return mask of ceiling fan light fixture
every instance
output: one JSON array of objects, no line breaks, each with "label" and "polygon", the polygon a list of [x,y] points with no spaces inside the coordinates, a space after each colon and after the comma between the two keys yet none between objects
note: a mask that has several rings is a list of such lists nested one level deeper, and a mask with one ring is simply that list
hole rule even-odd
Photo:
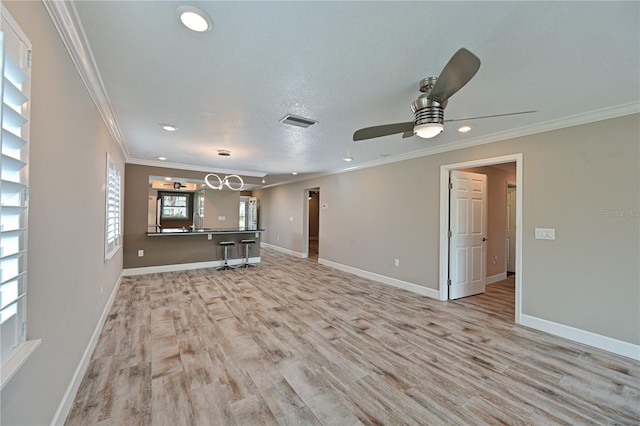
[{"label": "ceiling fan light fixture", "polygon": [[414,134],[422,138],[428,139],[436,136],[441,133],[444,129],[443,124],[437,123],[426,123],[424,124],[419,124],[414,127]]},{"label": "ceiling fan light fixture", "polygon": [[202,33],[210,31],[213,27],[213,23],[210,17],[203,11],[192,6],[183,5],[177,8],[176,11],[181,22],[184,26],[193,31]]}]

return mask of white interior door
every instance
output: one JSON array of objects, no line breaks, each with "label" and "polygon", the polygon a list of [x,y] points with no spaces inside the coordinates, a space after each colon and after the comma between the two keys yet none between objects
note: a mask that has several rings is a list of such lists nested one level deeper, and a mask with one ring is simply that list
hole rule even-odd
[{"label": "white interior door", "polygon": [[515,265],[516,229],[516,185],[508,185],[507,192],[507,229],[506,233],[507,237],[506,246],[506,254],[507,261],[506,270],[509,272],[515,272],[516,263]]},{"label": "white interior door", "polygon": [[450,222],[449,285],[449,299],[455,299],[485,292],[486,280],[486,248],[487,224],[486,175],[453,170],[451,174],[450,211]]}]

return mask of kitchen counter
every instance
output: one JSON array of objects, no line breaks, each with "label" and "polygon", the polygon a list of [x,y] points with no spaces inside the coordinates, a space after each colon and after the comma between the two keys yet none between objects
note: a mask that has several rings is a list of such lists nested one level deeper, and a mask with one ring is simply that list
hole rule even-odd
[{"label": "kitchen counter", "polygon": [[247,230],[233,229],[224,229],[202,228],[190,229],[192,228],[166,228],[159,231],[147,232],[147,236],[155,237],[158,236],[183,235],[201,235],[205,234],[210,235],[237,234],[251,234],[264,231],[264,229]]}]

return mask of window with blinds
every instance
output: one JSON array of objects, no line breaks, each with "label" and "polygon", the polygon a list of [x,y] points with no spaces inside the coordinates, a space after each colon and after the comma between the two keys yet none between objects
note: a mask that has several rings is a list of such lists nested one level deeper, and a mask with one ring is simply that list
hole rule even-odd
[{"label": "window with blinds", "polygon": [[116,163],[111,158],[107,153],[107,163],[106,168],[107,172],[106,179],[106,212],[105,235],[105,259],[111,259],[120,246],[121,226],[121,175]]},{"label": "window with blinds", "polygon": [[30,67],[31,55],[30,42],[3,8],[0,29],[0,68],[3,78],[0,87],[1,106],[0,171],[0,328],[1,351],[0,356],[3,367],[14,353],[18,351],[26,338],[27,247],[29,124]]}]

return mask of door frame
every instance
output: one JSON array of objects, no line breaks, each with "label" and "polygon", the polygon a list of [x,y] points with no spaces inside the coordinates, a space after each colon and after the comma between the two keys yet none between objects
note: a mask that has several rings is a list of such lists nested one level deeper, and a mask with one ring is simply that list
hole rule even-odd
[{"label": "door frame", "polygon": [[516,266],[515,289],[515,323],[520,324],[522,320],[521,316],[523,279],[522,272],[523,268],[522,255],[523,250],[522,225],[523,211],[522,207],[523,203],[523,153],[517,153],[503,156],[486,158],[451,164],[441,165],[440,170],[440,227],[439,260],[440,277],[439,282],[439,299],[443,301],[448,300],[449,256],[449,217],[450,213],[449,202],[449,177],[452,170],[493,165],[512,162],[516,162]]}]

